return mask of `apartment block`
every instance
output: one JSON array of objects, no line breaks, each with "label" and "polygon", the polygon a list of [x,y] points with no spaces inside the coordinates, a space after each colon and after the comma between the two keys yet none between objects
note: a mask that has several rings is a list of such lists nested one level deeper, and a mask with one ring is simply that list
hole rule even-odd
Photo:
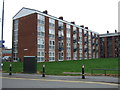
[{"label": "apartment block", "polygon": [[60,61],[69,60],[76,60],[87,59],[98,58],[100,57],[99,34],[95,32],[90,30],[89,28],[84,26],[85,25],[76,25],[75,22],[69,22],[64,20],[63,17],[59,17],[59,18],[49,15],[47,11],[46,10],[42,12],[41,12],[37,10],[26,8],[22,8],[13,18],[13,29],[12,48],[12,56],[13,60],[17,60],[17,58],[20,58],[21,61],[23,61],[24,56],[36,56],[38,62]]},{"label": "apartment block", "polygon": [[107,34],[100,34],[100,57],[103,58],[109,58],[114,57],[112,58],[116,57],[120,57],[120,32],[117,32],[117,30],[115,30],[115,33],[109,33],[109,31],[107,31]]}]

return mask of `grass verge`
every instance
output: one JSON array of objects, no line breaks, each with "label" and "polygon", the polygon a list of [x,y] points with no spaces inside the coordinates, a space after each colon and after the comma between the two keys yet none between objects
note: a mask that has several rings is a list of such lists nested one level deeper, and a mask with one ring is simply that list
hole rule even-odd
[{"label": "grass verge", "polygon": [[[91,74],[91,69],[95,68],[110,69],[118,69],[119,67],[118,63],[119,59],[117,58],[100,58],[102,59],[97,59],[81,60],[77,60],[63,61],[49,62],[45,62],[37,63],[37,73],[40,74],[42,73],[42,64],[45,64],[45,70],[47,75],[67,75],[69,74],[64,74],[64,72],[81,72],[81,67],[83,63],[85,66],[85,73],[90,74]],[[4,62],[3,71],[3,72],[8,73],[9,71],[9,64],[11,63],[12,65],[12,72],[15,73],[22,73],[23,71],[23,64],[22,62]],[[110,74],[120,74],[118,71],[108,71],[105,73]],[[94,74],[104,74],[104,71],[94,71]],[[70,75],[72,75],[71,73]],[[77,73],[76,75],[78,75]]]}]

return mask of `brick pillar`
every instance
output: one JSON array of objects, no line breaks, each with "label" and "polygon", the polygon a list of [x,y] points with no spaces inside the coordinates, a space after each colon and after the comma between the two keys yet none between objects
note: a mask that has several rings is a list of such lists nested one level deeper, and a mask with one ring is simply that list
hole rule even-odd
[{"label": "brick pillar", "polygon": [[82,57],[84,60],[84,29],[82,29]]},{"label": "brick pillar", "polygon": [[64,60],[67,60],[66,56],[67,52],[66,49],[67,51],[67,47],[66,44],[67,46],[66,41],[67,41],[66,34],[67,34],[66,31],[66,23],[64,23],[63,26],[64,39]]},{"label": "brick pillar", "polygon": [[55,20],[55,61],[58,61],[58,20]]},{"label": "brick pillar", "polygon": [[108,53],[107,49],[108,51],[107,46],[107,37],[105,37],[104,40],[105,46],[104,44],[105,50],[105,58],[109,57],[108,56],[108,55],[107,51]]},{"label": "brick pillar", "polygon": [[45,15],[45,62],[49,61],[49,17],[46,17]]},{"label": "brick pillar", "polygon": [[71,37],[70,35],[71,39],[71,60],[73,60],[73,26],[72,25],[70,26],[71,30]]},{"label": "brick pillar", "polygon": [[87,55],[87,59],[89,59],[89,46],[88,35],[88,30],[87,33],[87,49],[88,47]]},{"label": "brick pillar", "polygon": [[100,38],[98,34],[98,58],[100,58]]},{"label": "brick pillar", "polygon": [[[77,49],[78,47],[77,52],[77,59],[80,60],[80,43],[77,43]],[[77,28],[77,41],[80,42],[80,37],[79,32],[79,28]]]},{"label": "brick pillar", "polygon": [[92,43],[93,45],[92,33],[91,31],[91,58],[93,58],[93,46]]},{"label": "brick pillar", "polygon": [[94,35],[95,37],[95,59],[96,57],[96,34]]},{"label": "brick pillar", "polygon": [[115,56],[115,38],[116,37],[112,36],[112,54],[114,58]]}]

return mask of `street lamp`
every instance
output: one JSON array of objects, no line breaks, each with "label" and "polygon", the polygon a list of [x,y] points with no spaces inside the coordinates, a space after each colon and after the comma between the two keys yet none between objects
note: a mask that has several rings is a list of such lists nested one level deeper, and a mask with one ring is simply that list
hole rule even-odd
[{"label": "street lamp", "polygon": [[[3,47],[3,33],[4,21],[4,0],[3,0],[3,4],[2,13],[2,24],[1,37],[1,44],[0,42],[1,46],[1,59],[3,55],[2,56],[3,52],[2,54],[3,50],[2,51]],[[1,61],[0,62],[2,62],[2,58]]]},{"label": "street lamp", "polygon": [[2,42],[3,40],[3,33],[4,21],[4,0],[3,0],[3,4],[2,13],[2,28],[1,37]]}]

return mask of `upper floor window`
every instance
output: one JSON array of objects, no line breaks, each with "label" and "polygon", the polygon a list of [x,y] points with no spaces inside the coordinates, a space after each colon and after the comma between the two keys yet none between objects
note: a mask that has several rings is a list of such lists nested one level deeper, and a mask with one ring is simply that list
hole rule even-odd
[{"label": "upper floor window", "polygon": [[55,20],[50,18],[49,19],[49,27],[51,28],[55,28]]},{"label": "upper floor window", "polygon": [[38,20],[45,21],[45,16],[39,14],[38,16]]},{"label": "upper floor window", "polygon": [[14,30],[18,30],[18,26],[19,20],[17,19],[15,20],[14,21]]}]

